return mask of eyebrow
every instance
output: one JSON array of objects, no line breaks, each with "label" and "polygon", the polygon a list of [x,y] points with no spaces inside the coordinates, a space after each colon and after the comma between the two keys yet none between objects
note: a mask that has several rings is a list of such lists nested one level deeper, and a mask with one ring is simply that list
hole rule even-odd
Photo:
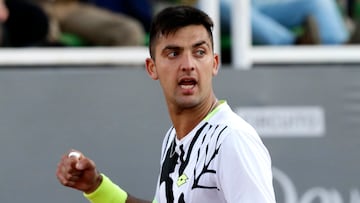
[{"label": "eyebrow", "polygon": [[204,40],[203,41],[199,41],[201,42],[196,43],[192,46],[193,48],[201,46],[205,44],[205,45],[209,46],[207,42]]},{"label": "eyebrow", "polygon": [[164,47],[163,51],[168,50],[180,50],[181,49],[180,46],[174,45],[166,45],[168,46]]},{"label": "eyebrow", "polygon": [[[169,45],[165,47],[164,47],[163,51],[168,50],[182,50],[183,48],[179,46],[175,45]],[[207,42],[204,40],[202,41],[200,41],[192,45],[192,48],[195,48],[201,46],[205,44],[205,45],[209,46]]]}]

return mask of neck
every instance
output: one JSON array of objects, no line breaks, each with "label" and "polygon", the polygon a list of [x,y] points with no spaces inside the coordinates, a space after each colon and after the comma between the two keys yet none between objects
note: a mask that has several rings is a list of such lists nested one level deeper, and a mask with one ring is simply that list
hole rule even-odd
[{"label": "neck", "polygon": [[182,139],[184,137],[200,123],[209,113],[217,107],[219,103],[215,96],[210,100],[210,101],[202,105],[198,105],[197,107],[186,109],[184,109],[178,112],[175,112],[171,113],[171,117],[176,133],[178,139]]}]

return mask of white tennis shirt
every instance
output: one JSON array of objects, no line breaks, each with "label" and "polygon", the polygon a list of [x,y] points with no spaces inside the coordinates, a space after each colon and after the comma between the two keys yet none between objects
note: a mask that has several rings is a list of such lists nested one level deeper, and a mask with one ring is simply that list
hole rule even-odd
[{"label": "white tennis shirt", "polygon": [[161,203],[263,203],[276,203],[275,198],[272,180],[271,159],[267,149],[254,129],[246,122],[231,110],[228,104],[224,100],[216,109],[215,109],[186,136],[180,140],[176,139],[175,129],[170,128],[163,141],[160,172],[154,202]]}]

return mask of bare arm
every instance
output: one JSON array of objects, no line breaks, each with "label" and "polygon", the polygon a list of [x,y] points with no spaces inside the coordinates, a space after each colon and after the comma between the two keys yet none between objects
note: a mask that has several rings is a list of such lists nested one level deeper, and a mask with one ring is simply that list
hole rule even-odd
[{"label": "bare arm", "polygon": [[129,194],[126,202],[127,203],[151,203],[151,201],[144,200],[138,199],[130,195]]},{"label": "bare arm", "polygon": [[[68,157],[69,153],[63,155],[59,163],[58,164],[56,174],[57,178],[62,185],[79,190],[88,195],[93,193],[100,187],[103,182],[103,176],[97,171],[95,163],[90,159],[82,154],[83,153],[77,152],[80,154],[79,157],[73,156],[69,156]],[[128,194],[127,195],[126,203],[151,203],[151,201],[147,201],[139,199]],[[105,177],[108,182],[112,182],[106,177]],[[122,191],[121,189],[116,191]],[[113,195],[112,193],[109,194]],[[119,193],[125,193],[124,192]]]}]

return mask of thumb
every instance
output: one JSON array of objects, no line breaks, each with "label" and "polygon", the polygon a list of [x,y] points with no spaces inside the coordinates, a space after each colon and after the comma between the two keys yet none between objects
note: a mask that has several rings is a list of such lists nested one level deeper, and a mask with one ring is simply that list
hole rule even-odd
[{"label": "thumb", "polygon": [[95,163],[90,159],[86,157],[82,157],[82,158],[78,160],[75,166],[77,170],[82,170],[80,171],[89,170],[94,170],[95,168]]}]

